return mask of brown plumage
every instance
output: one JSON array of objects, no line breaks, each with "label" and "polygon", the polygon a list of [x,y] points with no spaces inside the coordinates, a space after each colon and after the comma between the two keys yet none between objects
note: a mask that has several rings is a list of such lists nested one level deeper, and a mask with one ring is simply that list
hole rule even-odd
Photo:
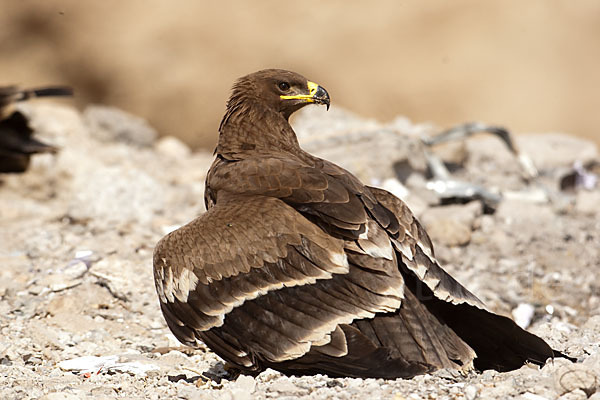
[{"label": "brown plumage", "polygon": [[441,368],[478,369],[513,370],[528,362],[543,364],[554,352],[543,340],[519,328],[511,319],[491,313],[478,299],[443,270],[436,261],[430,238],[403,202],[386,191],[366,186],[348,171],[302,151],[287,118],[308,103],[329,104],[328,92],[298,74],[280,70],[265,70],[243,77],[235,85],[221,124],[215,160],[207,175],[205,197],[207,212],[159,241],[154,252],[154,275],[161,308],[171,332],[183,343],[193,346],[201,340],[217,354],[246,373],[257,373],[269,367],[291,374],[326,374],[332,376],[375,377],[388,378],[409,377]]},{"label": "brown plumage", "polygon": [[38,153],[53,153],[57,151],[56,147],[41,142],[33,137],[34,130],[29,126],[29,121],[25,115],[18,111],[13,111],[11,107],[14,103],[36,97],[61,96],[72,96],[72,89],[65,87],[47,87],[32,89],[20,89],[15,86],[0,87],[0,172],[24,172],[28,168],[31,155]]}]

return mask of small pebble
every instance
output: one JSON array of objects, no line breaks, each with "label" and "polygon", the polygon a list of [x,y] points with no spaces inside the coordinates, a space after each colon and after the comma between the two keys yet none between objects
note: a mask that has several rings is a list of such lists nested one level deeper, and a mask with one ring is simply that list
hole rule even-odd
[{"label": "small pebble", "polygon": [[477,398],[479,393],[479,392],[478,388],[474,385],[469,385],[464,388],[464,392],[466,400],[473,400]]}]

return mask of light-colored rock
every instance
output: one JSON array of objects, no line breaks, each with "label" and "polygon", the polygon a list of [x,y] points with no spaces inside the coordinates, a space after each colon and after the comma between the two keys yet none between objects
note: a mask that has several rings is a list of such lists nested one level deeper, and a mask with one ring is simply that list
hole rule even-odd
[{"label": "light-colored rock", "polygon": [[600,212],[600,189],[591,191],[585,190],[579,190],[576,196],[575,209],[578,212],[592,216],[598,215]]},{"label": "light-colored rock", "polygon": [[80,399],[77,395],[65,392],[54,392],[45,395],[40,398],[39,400],[78,400]]},{"label": "light-colored rock", "polygon": [[478,397],[479,393],[479,389],[477,386],[473,385],[469,385],[464,387],[464,393],[466,400],[474,400]]},{"label": "light-colored rock", "polygon": [[150,146],[155,140],[157,136],[157,132],[143,119],[116,108],[107,106],[97,105],[89,105],[85,110],[83,115],[93,137],[103,141],[115,141],[142,146]]},{"label": "light-colored rock", "polygon": [[458,246],[467,244],[471,239],[471,232],[476,218],[482,214],[482,205],[478,202],[472,202],[465,205],[454,205],[428,208],[421,217],[421,221],[424,225],[429,235],[434,243],[441,243],[448,246]]},{"label": "light-colored rock", "polygon": [[189,147],[183,142],[179,139],[175,137],[171,136],[164,136],[159,139],[155,144],[155,148],[158,153],[172,158],[182,158],[189,157],[191,151]]},{"label": "light-colored rock", "polygon": [[584,163],[591,160],[598,158],[599,153],[596,145],[591,141],[573,136],[557,133],[550,133],[546,134],[520,135],[515,138],[519,149],[529,155],[532,159],[536,167],[541,170],[545,169],[570,166],[577,161]]},{"label": "light-colored rock", "polygon": [[508,199],[504,199],[499,205],[494,216],[497,221],[500,221],[506,224],[519,226],[546,223],[555,218],[555,214],[550,205],[532,203],[527,201]]},{"label": "light-colored rock", "polygon": [[449,142],[437,145],[431,147],[431,151],[441,159],[444,163],[451,164],[459,166],[464,164],[468,157],[468,153],[466,145],[466,140],[462,140],[457,142]]},{"label": "light-colored rock", "polygon": [[561,368],[555,373],[558,389],[565,393],[577,391],[582,391],[586,397],[590,396],[597,391],[600,381],[596,373],[588,368],[580,364],[570,364],[572,365],[567,365]]},{"label": "light-colored rock", "polygon": [[295,385],[293,381],[286,377],[284,377],[277,380],[272,382],[272,383],[269,387],[269,392],[277,392],[281,396],[289,396],[293,395],[297,396],[306,391],[306,390],[302,388]]},{"label": "light-colored rock", "polygon": [[560,396],[557,400],[586,400],[589,398],[588,397],[584,391],[580,389],[576,389],[572,391],[564,394]]},{"label": "light-colored rock", "polygon": [[91,221],[105,225],[123,224],[134,221],[148,224],[153,216],[147,212],[149,206],[155,212],[164,208],[164,199],[163,190],[155,178],[142,169],[132,168],[123,169],[114,165],[107,165],[97,161],[77,166],[72,184],[72,195],[67,213],[72,218],[79,221]]},{"label": "light-colored rock", "polygon": [[529,392],[525,392],[525,393],[518,397],[518,399],[529,400],[550,400],[545,397],[538,395],[534,393]]},{"label": "light-colored rock", "polygon": [[517,307],[513,309],[511,313],[514,320],[516,324],[520,326],[521,328],[526,329],[530,324],[535,312],[535,308],[530,304],[524,303],[520,303]]},{"label": "light-colored rock", "polygon": [[255,380],[252,376],[244,375],[240,375],[235,382],[234,386],[235,388],[248,393],[253,393],[255,389],[256,385],[256,381]]}]

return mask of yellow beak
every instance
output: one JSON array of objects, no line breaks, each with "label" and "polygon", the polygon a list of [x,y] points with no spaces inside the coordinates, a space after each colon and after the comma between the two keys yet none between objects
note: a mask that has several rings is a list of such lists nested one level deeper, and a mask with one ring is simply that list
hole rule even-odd
[{"label": "yellow beak", "polygon": [[298,95],[280,95],[280,99],[287,99],[291,100],[293,99],[298,100],[302,100],[309,103],[325,104],[328,110],[330,103],[330,98],[326,90],[314,82],[308,81],[307,86],[309,94],[305,95],[304,94]]}]

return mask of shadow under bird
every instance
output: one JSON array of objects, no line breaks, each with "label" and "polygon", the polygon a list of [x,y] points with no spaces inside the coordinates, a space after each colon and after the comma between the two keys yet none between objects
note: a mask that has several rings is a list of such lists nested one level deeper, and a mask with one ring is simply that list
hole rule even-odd
[{"label": "shadow under bird", "polygon": [[442,368],[514,370],[529,362],[540,365],[557,355],[544,340],[520,328],[511,319],[491,312],[480,300],[445,272],[436,260],[431,240],[405,204],[387,191],[362,184],[353,174],[334,164],[302,151],[287,118],[306,104],[330,104],[328,91],[298,74],[289,71],[270,69],[248,75],[236,81],[220,126],[216,158],[206,177],[205,200],[207,212],[160,240],[154,251],[154,277],[162,312],[171,331],[183,343],[194,347],[200,340],[226,361],[247,374],[256,374],[269,367],[287,374],[323,374],[339,377],[407,378]]},{"label": "shadow under bird", "polygon": [[32,155],[39,153],[55,153],[57,148],[33,138],[34,130],[30,127],[28,117],[19,111],[12,111],[11,107],[14,103],[38,97],[63,96],[70,96],[74,93],[70,87],[52,86],[30,89],[21,89],[15,86],[0,87],[0,172],[23,172],[27,170]]}]

